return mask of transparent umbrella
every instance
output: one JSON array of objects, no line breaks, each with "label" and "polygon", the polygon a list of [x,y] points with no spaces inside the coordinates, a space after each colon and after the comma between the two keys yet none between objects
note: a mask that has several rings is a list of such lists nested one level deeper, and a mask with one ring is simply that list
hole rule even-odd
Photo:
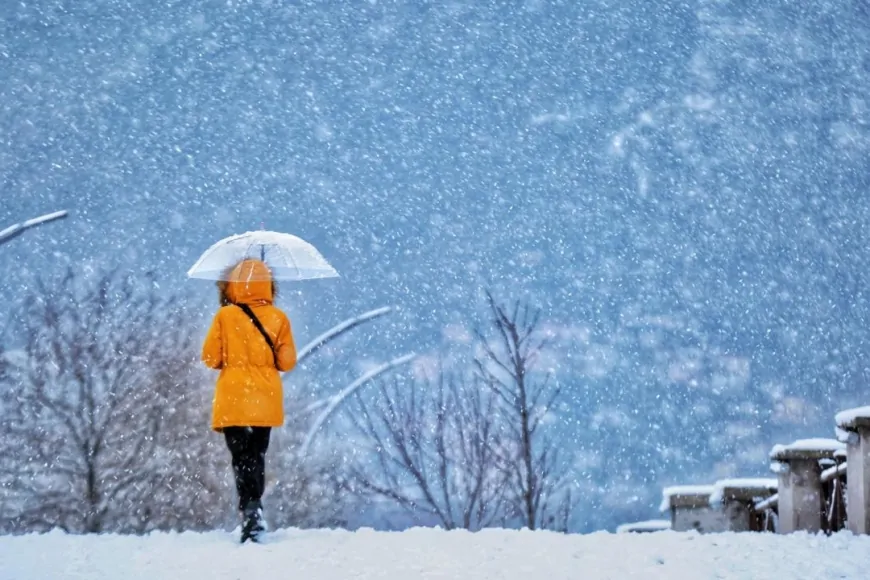
[{"label": "transparent umbrella", "polygon": [[273,280],[292,281],[336,277],[340,276],[313,245],[294,235],[266,230],[259,230],[231,236],[218,241],[205,251],[187,273],[188,277],[193,278],[213,280],[225,280],[231,267],[244,259],[257,259],[262,261],[269,267]]}]

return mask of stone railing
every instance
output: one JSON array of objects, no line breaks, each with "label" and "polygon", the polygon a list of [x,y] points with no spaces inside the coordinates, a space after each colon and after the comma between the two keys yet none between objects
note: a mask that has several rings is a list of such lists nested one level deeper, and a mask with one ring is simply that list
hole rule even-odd
[{"label": "stone railing", "polygon": [[770,497],[777,492],[777,479],[736,478],[720,480],[711,485],[683,485],[664,488],[660,511],[670,514],[670,529],[677,531],[686,531],[693,530],[703,533],[731,531],[764,531],[768,524],[763,511],[759,512],[755,509],[756,503]]},{"label": "stone railing", "polygon": [[664,488],[660,511],[669,513],[670,519],[667,528],[661,524],[666,520],[653,520],[620,526],[622,532],[671,530],[678,531],[695,530],[702,533],[729,531],[766,531],[784,534],[800,531],[831,534],[846,529],[858,534],[870,534],[870,405],[843,411],[835,416],[837,439],[801,439],[786,445],[777,444],[770,450],[771,468],[776,474],[776,479],[737,478],[720,480],[711,485],[679,485]]},{"label": "stone railing", "polygon": [[710,497],[714,490],[713,485],[682,485],[664,488],[663,497],[660,507],[660,512],[669,514],[672,531],[684,531],[695,530],[702,533],[708,532],[723,531],[726,527],[724,513],[710,505]]},{"label": "stone railing", "polygon": [[775,445],[769,454],[772,462],[771,469],[778,474],[778,520],[777,531],[784,534],[800,531],[816,532],[826,530],[826,502],[821,477],[824,462],[829,463],[833,462],[835,452],[845,447],[842,442],[832,439],[807,439],[796,441],[787,445]]}]

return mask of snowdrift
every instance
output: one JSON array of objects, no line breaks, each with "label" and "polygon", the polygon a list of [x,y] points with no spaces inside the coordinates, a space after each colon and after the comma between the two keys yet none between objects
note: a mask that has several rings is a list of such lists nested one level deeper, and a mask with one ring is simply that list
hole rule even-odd
[{"label": "snowdrift", "polygon": [[499,580],[616,579],[697,579],[782,580],[867,579],[870,568],[870,537],[841,533],[832,536],[731,533],[703,535],[668,531],[640,534],[597,533],[585,535],[562,535],[546,532],[491,530],[475,533],[414,528],[406,532],[280,530],[272,533],[265,543],[238,545],[233,534],[221,533],[154,534],[147,536],[75,536],[57,532],[40,535],[0,537],[0,579],[176,580],[273,579],[327,580],[486,579]]}]

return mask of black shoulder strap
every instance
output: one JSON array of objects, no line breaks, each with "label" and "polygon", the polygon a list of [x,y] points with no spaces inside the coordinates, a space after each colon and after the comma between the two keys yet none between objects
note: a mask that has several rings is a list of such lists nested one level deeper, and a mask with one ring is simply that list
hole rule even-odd
[{"label": "black shoulder strap", "polygon": [[275,347],[273,341],[265,330],[261,323],[252,310],[247,304],[237,303],[236,305],[245,312],[265,339],[271,350],[273,355],[273,362],[277,368],[277,356],[275,352]]}]

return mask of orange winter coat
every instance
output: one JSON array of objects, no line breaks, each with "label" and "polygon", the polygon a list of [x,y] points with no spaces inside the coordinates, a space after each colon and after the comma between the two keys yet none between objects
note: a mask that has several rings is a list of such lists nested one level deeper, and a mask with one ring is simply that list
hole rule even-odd
[{"label": "orange winter coat", "polygon": [[[217,431],[230,426],[261,426],[276,427],[284,424],[284,415],[282,382],[279,373],[289,371],[296,365],[296,351],[289,319],[283,311],[273,305],[272,285],[269,270],[263,262],[256,260],[246,260],[234,267],[225,293],[233,304],[221,307],[215,316],[202,348],[202,360],[208,367],[220,370],[213,401],[212,428]],[[277,366],[266,340],[243,310],[234,304],[248,304],[272,340],[275,347]]]}]

